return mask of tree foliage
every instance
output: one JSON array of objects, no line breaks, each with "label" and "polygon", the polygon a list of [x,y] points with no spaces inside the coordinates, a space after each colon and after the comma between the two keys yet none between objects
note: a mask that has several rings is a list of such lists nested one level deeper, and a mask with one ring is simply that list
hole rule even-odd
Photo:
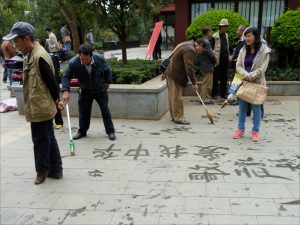
[{"label": "tree foliage", "polygon": [[210,26],[211,27],[213,31],[218,31],[221,19],[225,18],[227,19],[229,23],[229,27],[228,32],[230,45],[231,44],[233,43],[235,38],[236,38],[236,29],[241,25],[249,26],[249,23],[246,18],[241,16],[237,13],[232,11],[226,10],[219,10],[213,9],[201,15],[196,17],[196,18],[188,28],[186,32],[187,38],[190,39],[196,39],[202,37],[202,28],[206,26]]},{"label": "tree foliage", "polygon": [[289,49],[289,50],[300,51],[300,9],[292,11],[288,11],[278,18],[274,25],[272,29],[272,36],[273,44],[277,47]]},{"label": "tree foliage", "polygon": [[51,28],[58,38],[61,39],[60,32],[61,24],[64,23],[68,24],[72,34],[73,46],[75,52],[77,52],[80,44],[84,38],[84,34],[90,26],[96,25],[96,20],[89,9],[89,0],[15,0],[1,0],[0,9],[0,35],[2,36],[7,33],[8,33],[13,24],[18,21],[25,21],[31,23],[36,29],[36,38],[43,39],[47,38],[47,35],[45,31],[46,28]]},{"label": "tree foliage", "polygon": [[97,13],[98,23],[107,28],[111,29],[118,37],[121,43],[122,47],[122,55],[123,63],[126,64],[127,62],[126,45],[126,41],[128,38],[134,31],[137,27],[141,18],[151,19],[153,15],[159,8],[163,4],[167,2],[166,0],[91,0],[91,6],[95,13]]},{"label": "tree foliage", "polygon": [[8,33],[10,30],[13,24],[21,20],[32,21],[30,15],[31,4],[30,1],[26,0],[0,0],[0,33],[1,37]]},{"label": "tree foliage", "polygon": [[131,37],[141,37],[146,35],[148,29],[152,26],[151,22],[155,13],[159,12],[159,8],[171,0],[0,0],[0,36],[8,33],[12,25],[18,21],[25,21],[31,23],[36,29],[36,37],[40,39],[44,39],[48,37],[45,31],[46,28],[51,28],[58,38],[61,39],[60,30],[62,23],[67,23],[72,35],[73,46],[74,52],[77,52],[80,44],[84,41],[84,35],[89,27],[95,28],[94,32],[99,35],[99,27],[105,30],[109,29],[114,33],[123,44],[122,47],[123,62],[127,63],[126,50],[126,40]]}]

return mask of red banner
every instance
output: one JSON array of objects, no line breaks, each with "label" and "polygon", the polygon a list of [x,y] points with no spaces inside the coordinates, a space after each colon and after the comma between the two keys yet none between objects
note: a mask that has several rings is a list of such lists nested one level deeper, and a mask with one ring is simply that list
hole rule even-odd
[{"label": "red banner", "polygon": [[148,47],[146,53],[147,58],[148,56],[151,57],[156,43],[162,27],[163,25],[163,21],[160,21],[155,23],[155,26],[153,30],[151,38],[149,42]]}]

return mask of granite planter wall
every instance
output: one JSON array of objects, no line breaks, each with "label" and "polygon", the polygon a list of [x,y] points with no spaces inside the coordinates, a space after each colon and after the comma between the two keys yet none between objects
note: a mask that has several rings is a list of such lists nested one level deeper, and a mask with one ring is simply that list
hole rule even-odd
[{"label": "granite planter wall", "polygon": [[[268,91],[268,96],[300,96],[300,81],[267,81]],[[196,95],[194,91],[192,90],[190,82],[186,88],[185,88],[184,92],[184,96],[192,96]],[[198,82],[199,89],[201,86],[202,82]]]},{"label": "granite planter wall", "polygon": [[[118,119],[136,119],[155,120],[159,120],[168,110],[168,94],[166,82],[162,82],[159,77],[158,77],[151,80],[140,85],[122,85],[114,84],[110,86],[109,92],[109,107],[113,118]],[[78,88],[71,88],[71,95],[69,103],[70,115],[77,117],[78,115]],[[17,101],[19,114],[22,115],[24,114],[23,86],[18,86],[13,89],[15,90]],[[98,105],[95,100],[92,107],[92,117],[101,117],[101,112]]]},{"label": "granite planter wall", "polygon": [[268,81],[267,84],[269,89],[268,90],[268,95],[271,96],[300,96],[300,81]]}]

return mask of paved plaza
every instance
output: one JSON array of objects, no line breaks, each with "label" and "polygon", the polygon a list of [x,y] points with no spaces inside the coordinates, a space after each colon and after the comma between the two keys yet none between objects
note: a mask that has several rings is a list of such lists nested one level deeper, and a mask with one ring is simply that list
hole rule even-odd
[{"label": "paved plaza", "polygon": [[[127,58],[130,59],[146,59],[146,56],[147,46],[142,46],[138,48],[135,48],[127,49]],[[104,58],[117,57],[119,61],[120,60],[122,59],[122,51],[120,50],[112,50],[110,51],[106,51],[104,54]],[[162,59],[167,58],[171,55],[172,51],[173,50],[168,50],[162,49]]]},{"label": "paved plaza", "polygon": [[[1,225],[23,224],[38,225],[51,224],[76,225],[194,225],[198,224],[221,225],[253,224],[268,225],[299,225],[300,198],[299,187],[300,157],[299,114],[300,106],[299,97],[269,97],[265,105],[265,116],[261,126],[261,141],[255,144],[250,140],[251,118],[248,118],[246,136],[240,140],[233,140],[231,137],[237,125],[237,106],[228,106],[221,110],[219,105],[208,106],[215,115],[215,125],[210,124],[201,105],[194,97],[187,97],[185,101],[185,115],[192,125],[184,126],[173,124],[168,113],[159,121],[131,120],[114,120],[117,137],[115,143],[107,139],[101,119],[93,118],[87,137],[76,141],[76,155],[72,158],[69,153],[67,124],[61,129],[55,131],[63,159],[64,176],[62,180],[47,179],[43,185],[34,185],[35,172],[30,127],[23,116],[19,116],[17,111],[0,114],[1,126]],[[10,96],[5,86],[1,82],[1,100]],[[73,135],[78,127],[78,118],[71,118]]]}]

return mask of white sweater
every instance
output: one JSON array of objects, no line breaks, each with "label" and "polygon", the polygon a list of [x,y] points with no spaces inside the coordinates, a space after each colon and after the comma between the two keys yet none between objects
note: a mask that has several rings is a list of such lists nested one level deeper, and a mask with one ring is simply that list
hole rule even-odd
[{"label": "white sweater", "polygon": [[249,73],[245,70],[245,66],[244,63],[246,54],[246,50],[245,46],[241,49],[237,60],[236,67],[236,71],[242,75],[245,76],[250,76],[252,80],[252,82],[266,86],[265,72],[266,72],[269,62],[271,49],[265,45],[262,45],[258,53],[258,57],[255,58],[255,64],[250,73]]}]

